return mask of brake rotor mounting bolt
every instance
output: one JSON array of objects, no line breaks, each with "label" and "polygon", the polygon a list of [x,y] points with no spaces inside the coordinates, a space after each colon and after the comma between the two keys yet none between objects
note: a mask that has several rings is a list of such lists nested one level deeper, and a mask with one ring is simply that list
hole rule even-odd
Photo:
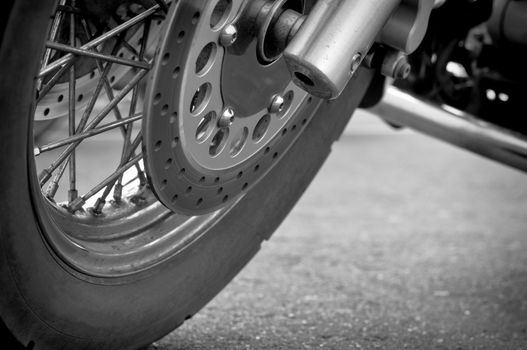
[{"label": "brake rotor mounting bolt", "polygon": [[230,24],[224,27],[221,32],[220,37],[220,44],[225,47],[229,47],[235,43],[238,37],[238,31],[237,29],[234,25]]},{"label": "brake rotor mounting bolt", "polygon": [[235,115],[234,109],[230,107],[226,107],[228,108],[225,108],[219,120],[218,121],[218,126],[221,128],[229,127],[233,124]]},{"label": "brake rotor mounting bolt", "polygon": [[285,104],[285,100],[283,96],[278,94],[272,97],[271,102],[271,103],[268,109],[270,113],[281,113],[284,108]]},{"label": "brake rotor mounting bolt", "polygon": [[75,200],[70,203],[69,208],[70,212],[74,213],[79,210],[81,210],[84,204],[85,204],[85,200],[81,197],[77,197]]}]

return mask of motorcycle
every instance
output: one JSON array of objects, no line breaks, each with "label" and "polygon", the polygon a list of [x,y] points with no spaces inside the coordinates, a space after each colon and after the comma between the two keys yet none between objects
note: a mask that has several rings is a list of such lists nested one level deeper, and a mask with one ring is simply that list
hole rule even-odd
[{"label": "motorcycle", "polygon": [[[525,128],[515,112],[523,93],[527,1],[503,0],[40,0],[7,0],[0,25],[0,102],[4,124],[0,131],[0,160],[3,176],[0,207],[0,335],[28,349],[135,349],[157,340],[185,322],[217,294],[257,252],[263,241],[269,239],[316,175],[357,107],[374,108],[389,124],[416,129],[525,171]],[[97,155],[98,165],[86,162],[87,155]],[[408,106],[419,104],[420,115]],[[94,176],[93,167],[105,178]]]}]

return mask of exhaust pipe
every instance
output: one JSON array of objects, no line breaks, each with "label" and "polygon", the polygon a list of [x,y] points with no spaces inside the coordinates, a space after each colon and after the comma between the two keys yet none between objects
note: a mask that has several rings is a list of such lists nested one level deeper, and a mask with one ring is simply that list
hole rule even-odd
[{"label": "exhaust pipe", "polygon": [[448,106],[439,106],[424,102],[411,95],[392,86],[388,86],[382,101],[371,110],[385,120],[394,124],[404,126],[468,150],[480,155],[521,170],[527,172],[527,138],[510,131],[482,121],[464,112]]}]

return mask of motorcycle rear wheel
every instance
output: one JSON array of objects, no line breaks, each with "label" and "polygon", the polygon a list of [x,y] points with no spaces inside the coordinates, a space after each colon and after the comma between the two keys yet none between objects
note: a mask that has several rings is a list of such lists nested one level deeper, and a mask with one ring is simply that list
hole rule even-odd
[{"label": "motorcycle rear wheel", "polygon": [[[50,240],[54,219],[44,207],[42,194],[34,188],[38,182],[33,155],[32,119],[35,107],[33,94],[42,55],[34,53],[43,51],[51,15],[56,7],[55,0],[17,0],[9,10],[8,21],[4,29],[0,49],[0,102],[4,124],[0,130],[0,163],[3,181],[0,191],[0,275],[0,336],[17,338],[22,349],[136,349],[164,336],[194,314],[218,293],[258,251],[263,240],[268,239],[303,193],[329,154],[332,143],[339,137],[351,114],[360,102],[372,76],[370,71],[360,70],[341,97],[336,101],[311,104],[312,117],[299,136],[265,176],[236,202],[223,209],[221,216],[189,243],[163,260],[142,269],[112,276],[86,271],[71,264]],[[81,247],[70,254],[78,256],[84,254]]]}]

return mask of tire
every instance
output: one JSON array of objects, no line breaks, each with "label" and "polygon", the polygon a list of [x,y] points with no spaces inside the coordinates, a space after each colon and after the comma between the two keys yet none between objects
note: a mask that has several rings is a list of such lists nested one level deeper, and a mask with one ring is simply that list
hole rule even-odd
[{"label": "tire", "polygon": [[262,241],[269,238],[305,190],[330,152],[331,145],[340,135],[354,109],[358,106],[373,74],[361,69],[338,101],[318,104],[316,114],[302,134],[272,170],[209,230],[171,258],[140,274],[119,278],[88,278],[63,262],[50,246],[42,233],[47,228],[37,216],[39,204],[30,185],[35,177],[30,136],[34,77],[39,67],[39,54],[30,54],[43,49],[46,23],[55,4],[53,0],[17,0],[11,10],[1,46],[0,57],[0,101],[3,125],[0,131],[0,165],[2,169],[0,212],[0,332],[3,337],[15,337],[23,349],[136,349],[164,336],[194,314],[217,294],[257,252]]}]

